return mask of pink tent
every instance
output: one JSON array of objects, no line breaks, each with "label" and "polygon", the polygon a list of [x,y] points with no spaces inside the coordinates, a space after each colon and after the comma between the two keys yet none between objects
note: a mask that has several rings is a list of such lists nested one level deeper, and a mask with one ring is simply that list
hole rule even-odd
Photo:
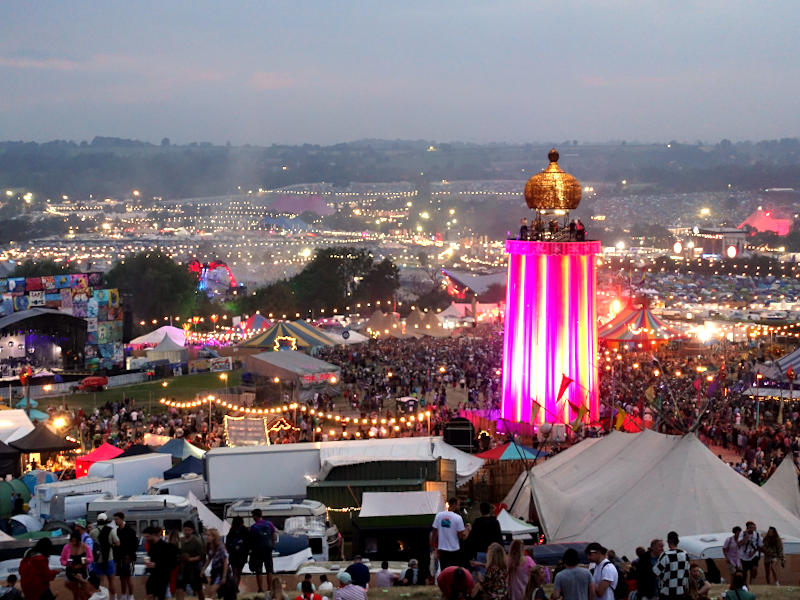
[{"label": "pink tent", "polygon": [[106,460],[112,459],[118,456],[124,452],[122,449],[107,443],[103,443],[102,445],[93,451],[81,457],[77,458],[75,464],[76,478],[87,476],[89,468],[93,463]]}]

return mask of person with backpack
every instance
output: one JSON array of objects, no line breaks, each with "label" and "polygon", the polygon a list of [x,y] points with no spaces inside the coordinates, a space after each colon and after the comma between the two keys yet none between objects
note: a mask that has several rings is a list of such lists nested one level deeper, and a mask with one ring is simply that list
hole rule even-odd
[{"label": "person with backpack", "polygon": [[250,532],[244,523],[243,517],[238,516],[233,518],[231,528],[226,537],[226,547],[228,552],[230,564],[233,572],[234,580],[238,589],[244,565],[247,563],[247,559],[250,552]]},{"label": "person with backpack", "polygon": [[264,519],[261,509],[255,508],[251,514],[254,522],[250,529],[250,538],[251,544],[249,565],[251,570],[256,576],[258,593],[264,593],[265,589],[262,572],[266,573],[267,581],[267,588],[271,589],[272,577],[274,571],[273,566],[272,554],[277,538],[276,528],[271,522]]},{"label": "person with backpack", "polygon": [[109,521],[106,513],[100,513],[97,518],[97,526],[90,532],[93,540],[93,559],[92,572],[102,580],[103,575],[107,577],[108,583],[107,589],[110,598],[116,598],[116,594],[114,586],[115,562],[113,556],[113,548],[120,545],[120,541],[115,530],[109,525]]},{"label": "person with backpack", "polygon": [[597,542],[592,542],[586,548],[585,553],[590,563],[594,563],[594,567],[590,568],[595,586],[595,595],[600,600],[615,600],[615,596],[614,592],[619,582],[619,576],[616,567],[607,558],[607,549]]}]

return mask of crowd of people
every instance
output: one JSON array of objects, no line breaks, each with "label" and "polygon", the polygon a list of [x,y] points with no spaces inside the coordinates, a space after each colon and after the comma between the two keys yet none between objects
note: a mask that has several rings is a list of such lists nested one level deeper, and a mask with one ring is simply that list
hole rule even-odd
[{"label": "crowd of people", "polygon": [[[639,600],[710,600],[711,583],[722,583],[724,579],[713,560],[707,559],[706,572],[681,549],[679,535],[671,530],[665,540],[653,539],[647,548],[639,547],[632,562],[597,542],[593,542],[584,547],[574,543],[568,546],[552,575],[526,555],[522,540],[513,540],[506,553],[499,524],[488,503],[481,506],[481,515],[470,524],[466,523],[457,498],[451,498],[446,509],[437,514],[433,523],[431,573],[440,573],[436,579],[445,600],[463,600],[474,597],[496,600],[546,600],[543,583],[553,581],[553,590],[549,600],[617,600],[633,598]],[[763,559],[763,578],[767,585],[780,585],[779,577],[786,564],[780,534],[771,526],[763,536],[751,520],[743,529],[736,525],[723,547],[730,590],[723,593],[723,600],[754,600],[755,596],[749,589],[759,578],[759,565]],[[588,563],[589,568],[580,567],[581,562]]]}]

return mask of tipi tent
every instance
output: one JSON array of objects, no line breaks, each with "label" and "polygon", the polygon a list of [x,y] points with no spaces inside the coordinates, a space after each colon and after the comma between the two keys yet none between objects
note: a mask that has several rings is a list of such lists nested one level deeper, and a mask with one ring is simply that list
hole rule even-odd
[{"label": "tipi tent", "polygon": [[129,345],[138,346],[155,346],[164,340],[165,336],[169,337],[174,342],[182,347],[184,346],[186,337],[182,329],[172,326],[164,326],[131,340]]},{"label": "tipi tent", "polygon": [[33,423],[24,410],[20,409],[10,409],[2,411],[2,419],[0,419],[0,441],[8,444],[20,438],[33,431],[34,427]]},{"label": "tipi tent", "polygon": [[733,525],[751,520],[775,526],[783,535],[800,536],[800,519],[761,488],[740,475],[719,459],[693,435],[669,436],[647,430],[636,434],[614,432],[603,438],[586,440],[522,474],[504,501],[512,515],[528,518],[528,502],[533,498],[542,528],[549,542],[577,542],[598,541],[620,554],[633,555],[636,547],[671,530],[683,535],[729,530]]},{"label": "tipi tent", "polygon": [[147,351],[147,358],[152,361],[157,360],[168,360],[170,364],[186,362],[188,359],[188,350],[181,344],[180,344],[167,335],[165,335],[161,342],[155,347]]},{"label": "tipi tent", "polygon": [[790,453],[784,458],[779,466],[763,486],[762,489],[776,500],[788,510],[800,518],[800,488],[798,480],[798,471],[794,463],[792,454]]}]

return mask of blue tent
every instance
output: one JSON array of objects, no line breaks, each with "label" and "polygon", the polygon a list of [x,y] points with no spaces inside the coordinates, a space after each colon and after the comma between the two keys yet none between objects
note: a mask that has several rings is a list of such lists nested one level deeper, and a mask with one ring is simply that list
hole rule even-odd
[{"label": "blue tent", "polygon": [[190,456],[193,456],[197,458],[202,458],[205,452],[181,438],[174,438],[159,448],[158,448],[156,452],[170,454],[175,458],[183,460]]},{"label": "blue tent", "polygon": [[200,475],[204,473],[203,461],[195,456],[189,456],[178,464],[164,472],[164,479],[176,479],[185,474],[194,473]]}]

